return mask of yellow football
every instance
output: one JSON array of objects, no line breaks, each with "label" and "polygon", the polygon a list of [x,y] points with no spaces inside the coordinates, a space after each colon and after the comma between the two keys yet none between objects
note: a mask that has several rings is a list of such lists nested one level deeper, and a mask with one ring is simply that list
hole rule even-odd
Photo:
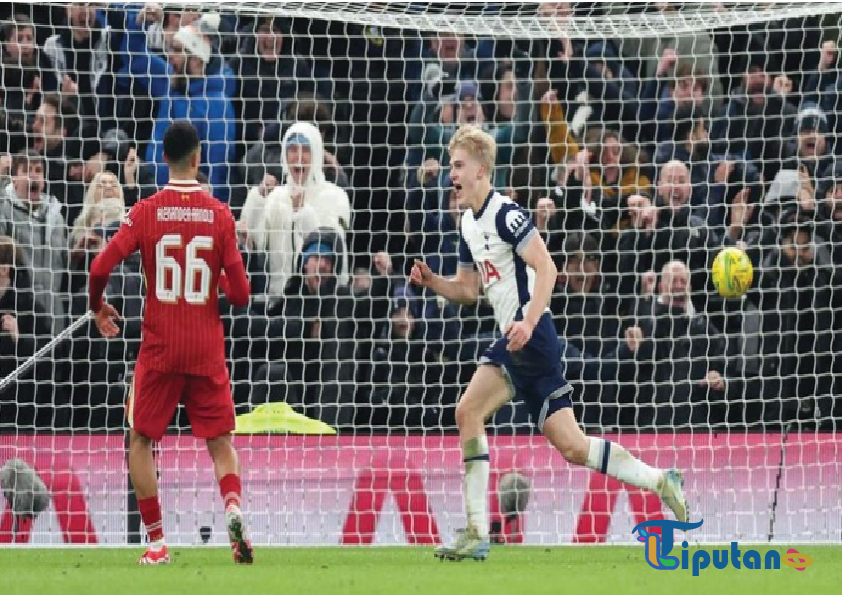
[{"label": "yellow football", "polygon": [[743,296],[751,286],[753,279],[753,268],[750,258],[743,250],[733,247],[727,247],[720,251],[713,262],[712,271],[712,279],[715,287],[719,294],[726,298],[735,298]]}]

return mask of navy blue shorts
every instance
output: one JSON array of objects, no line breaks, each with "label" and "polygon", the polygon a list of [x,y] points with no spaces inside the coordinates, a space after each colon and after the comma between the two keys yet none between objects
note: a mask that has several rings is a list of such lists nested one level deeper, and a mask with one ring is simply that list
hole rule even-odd
[{"label": "navy blue shorts", "polygon": [[533,420],[541,430],[546,419],[560,409],[572,407],[570,395],[572,387],[565,378],[562,363],[561,345],[550,314],[545,312],[534,329],[531,338],[524,348],[516,352],[509,352],[507,348],[508,340],[504,337],[498,340],[487,349],[480,359],[479,364],[491,364],[501,367],[515,393],[515,398],[522,401],[527,405]]}]

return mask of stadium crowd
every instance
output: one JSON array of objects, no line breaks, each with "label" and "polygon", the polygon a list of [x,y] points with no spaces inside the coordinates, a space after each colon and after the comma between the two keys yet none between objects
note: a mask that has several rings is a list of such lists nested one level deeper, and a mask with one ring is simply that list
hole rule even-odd
[{"label": "stadium crowd", "polygon": [[[842,162],[837,162],[839,51],[817,17],[647,39],[494,40],[321,21],[122,4],[14,5],[2,6],[2,80],[0,99],[0,375],[5,376],[87,310],[86,275],[92,259],[115,233],[127,208],[158,190],[167,181],[162,136],[172,119],[190,119],[202,136],[203,184],[234,212],[254,294],[249,308],[222,306],[237,412],[279,400],[343,430],[453,429],[453,408],[480,355],[498,333],[488,305],[450,305],[407,284],[407,272],[416,257],[445,275],[456,271],[460,213],[448,176],[447,142],[459,124],[476,123],[493,133],[498,145],[495,185],[531,213],[558,264],[558,281],[551,308],[584,423],[592,426],[709,431],[730,427],[767,428],[792,423],[830,427],[842,413],[836,397],[842,386]],[[0,395],[1,430],[51,429],[116,430],[124,425],[123,406],[141,334],[143,281],[138,258],[124,262],[112,277],[106,295],[124,316],[119,340],[101,340],[92,324],[63,342]],[[745,300],[723,300],[714,291],[708,272],[714,255],[725,245],[745,248],[755,267],[754,283]],[[589,3],[540,4],[541,14],[561,17],[627,9]],[[529,428],[525,412],[515,404],[497,415],[496,433]],[[682,10],[679,5],[645,3],[635,10]]]}]

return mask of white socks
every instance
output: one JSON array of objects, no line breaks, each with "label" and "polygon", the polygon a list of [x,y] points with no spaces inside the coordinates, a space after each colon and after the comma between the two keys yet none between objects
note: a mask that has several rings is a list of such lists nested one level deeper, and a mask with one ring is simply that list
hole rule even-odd
[{"label": "white socks", "polygon": [[[489,534],[488,490],[490,471],[489,451],[487,438],[484,434],[464,443],[462,448],[465,467],[463,483],[463,493],[468,527],[475,529],[481,538],[487,539]],[[633,456],[620,445],[603,439],[588,436],[589,450],[586,465],[589,468],[640,488],[657,491],[663,474],[662,470],[652,467]]]},{"label": "white socks", "polygon": [[606,440],[593,437],[587,437],[590,443],[586,466],[594,470],[608,475],[626,483],[642,488],[654,491],[658,491],[658,486],[663,473],[661,470],[652,467],[631,455],[628,451],[618,444]]},{"label": "white socks", "polygon": [[475,529],[481,538],[487,538],[489,534],[488,489],[490,470],[489,450],[487,438],[484,434],[476,438],[466,441],[463,445],[463,459],[465,466],[463,485],[463,493],[467,518],[467,526]]}]

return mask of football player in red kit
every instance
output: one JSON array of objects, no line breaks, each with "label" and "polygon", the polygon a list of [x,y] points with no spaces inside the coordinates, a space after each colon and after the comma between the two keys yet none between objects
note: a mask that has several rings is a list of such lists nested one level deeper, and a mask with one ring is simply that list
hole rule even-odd
[{"label": "football player in red kit", "polygon": [[105,338],[117,335],[119,314],[102,298],[111,270],[136,250],[140,250],[146,285],[146,295],[142,342],[127,406],[127,416],[130,427],[129,470],[150,544],[140,564],[162,564],[170,561],[164,537],[152,447],[153,441],[160,441],[173,418],[179,403],[184,403],[194,436],[205,438],[225,505],[227,527],[236,563],[252,563],[253,553],[241,512],[241,486],[237,456],[230,438],[235,426],[235,414],[225,357],[223,327],[219,316],[217,288],[221,288],[232,305],[245,306],[249,298],[249,284],[237,243],[234,219],[228,207],[203,190],[196,180],[200,161],[200,142],[196,129],[186,120],[172,123],[163,140],[165,158],[169,167],[169,182],[162,191],[134,205],[118,231],[90,267],[90,303],[99,331]]}]

